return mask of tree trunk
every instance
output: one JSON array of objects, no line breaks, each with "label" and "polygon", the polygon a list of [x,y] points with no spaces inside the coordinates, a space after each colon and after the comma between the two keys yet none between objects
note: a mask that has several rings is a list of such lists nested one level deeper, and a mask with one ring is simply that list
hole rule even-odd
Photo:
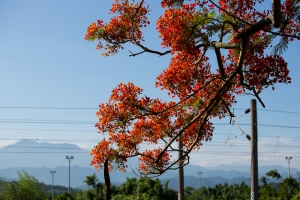
[{"label": "tree trunk", "polygon": [[108,159],[106,159],[104,165],[104,176],[106,187],[106,200],[110,200],[111,198],[111,191],[110,184],[111,186],[109,173],[108,166]]}]

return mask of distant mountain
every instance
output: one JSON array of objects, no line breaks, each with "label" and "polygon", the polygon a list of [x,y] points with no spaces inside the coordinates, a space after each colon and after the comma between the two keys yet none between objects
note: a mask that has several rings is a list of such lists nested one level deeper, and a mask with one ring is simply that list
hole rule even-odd
[{"label": "distant mountain", "polygon": [[[213,187],[218,184],[222,184],[226,183],[230,185],[235,184],[239,184],[243,182],[244,182],[248,185],[250,185],[250,178],[241,177],[237,177],[232,179],[227,179],[220,176],[216,176],[218,177],[211,177],[201,178],[201,186],[204,187]],[[191,176],[185,176],[184,179],[184,187],[190,186],[196,189],[200,187],[200,181],[199,177]],[[178,190],[178,179],[176,178],[172,178],[170,179],[169,180],[169,188],[173,189]],[[168,180],[166,179],[161,179],[161,182],[164,183]]]},{"label": "distant mountain", "polygon": [[[0,169],[0,177],[4,177],[6,181],[7,180],[14,180],[18,179],[17,171],[23,172],[23,170],[34,177],[41,182],[43,182],[46,184],[52,184],[52,176],[50,171],[56,171],[54,175],[54,184],[57,185],[68,186],[68,175],[69,171],[67,166],[57,166],[59,167],[51,168],[43,167],[39,168],[27,167],[21,167],[4,169]],[[86,168],[75,165],[70,168],[71,169],[70,173],[71,177],[71,187],[75,187],[85,185],[84,181],[86,177],[94,174],[95,173],[100,182],[104,182],[103,177],[103,170],[98,172],[93,168]],[[112,182],[121,183],[125,182],[127,178],[137,177],[134,173],[130,172],[123,173],[118,170],[110,172],[110,177]]]},{"label": "distant mountain", "polygon": [[[21,167],[5,169],[0,169],[0,177],[5,177],[5,180],[17,180],[18,177],[17,172],[18,171],[22,172],[22,170],[33,176],[41,182],[48,184],[52,184],[52,176],[50,171],[57,171],[54,175],[54,185],[68,186],[68,167],[64,166],[59,166],[55,168],[48,168],[44,167],[40,168],[26,167]],[[88,188],[83,181],[85,180],[86,176],[90,176],[95,172],[100,182],[104,182],[103,177],[103,171],[96,173],[95,169],[81,167],[76,165],[71,167],[71,187],[83,189],[88,189]],[[231,179],[227,179],[220,176],[212,177],[201,178],[201,182],[202,186],[209,187],[214,187],[214,185],[219,184],[227,183],[229,184],[240,183],[244,180],[248,185],[249,178],[242,177],[238,177]],[[132,178],[137,176],[131,172],[126,172],[126,173],[115,170],[110,173],[111,182],[115,185],[119,185],[125,182],[127,178]],[[185,181],[185,186],[190,186],[198,189],[200,179],[196,176],[185,176],[184,183]],[[161,180],[162,184],[169,180],[169,188],[177,189],[177,184],[178,180],[177,176],[170,178],[165,178],[161,177],[157,177]]]},{"label": "distant mountain", "polygon": [[[59,144],[51,143],[41,142],[30,140],[23,140],[16,143],[0,148],[0,169],[10,168],[15,167],[35,167],[37,168],[42,167],[46,167],[53,168],[59,166],[68,166],[68,160],[65,160],[66,156],[74,156],[74,159],[71,160],[71,165],[77,165],[81,167],[85,167],[93,169],[90,165],[92,158],[89,151],[83,150],[78,146],[74,144],[64,143],[57,143]],[[129,159],[128,165],[134,168],[139,165],[137,159]]]},{"label": "distant mountain", "polygon": [[68,165],[68,162],[65,158],[65,156],[74,156],[74,158],[71,162],[74,164],[84,167],[89,167],[90,162],[91,158],[89,151],[85,151],[78,147],[78,145],[65,143],[55,144],[43,142],[39,142],[30,140],[25,140],[0,148],[0,158],[1,162],[0,165],[0,169],[23,166],[21,167],[55,167],[61,165]]},{"label": "distant mountain", "polygon": [[250,165],[245,165],[238,163],[234,163],[230,164],[224,164],[213,167],[208,168],[211,170],[221,170],[228,171],[232,170],[242,172],[249,173],[250,169]]},{"label": "distant mountain", "polygon": [[[94,168],[90,166],[91,157],[88,151],[83,150],[74,144],[63,143],[57,144],[28,140],[24,140],[7,146],[0,149],[0,177],[4,177],[8,180],[18,179],[17,171],[25,171],[47,184],[51,184],[51,177],[50,170],[55,170],[55,184],[60,185],[67,186],[68,182],[68,162],[65,158],[65,156],[74,156],[74,158],[71,162],[71,187],[80,187],[86,185],[83,181],[85,177],[96,173],[100,181],[103,182],[103,173],[102,169],[98,174]],[[192,186],[196,188],[199,187],[199,177],[197,172],[202,172],[201,179],[203,183],[203,186],[213,186],[219,183],[239,183],[242,181],[248,181],[250,176],[250,166],[237,163],[229,165],[221,165],[214,167],[206,168],[199,166],[190,164],[184,167],[184,173],[186,185]],[[112,183],[119,184],[125,182],[127,177],[130,178],[137,176],[130,170],[130,168],[135,169],[138,165],[137,159],[133,158],[128,160],[129,169],[125,173],[115,170],[110,173]],[[259,177],[263,176],[267,172],[276,168],[284,178],[287,177],[287,167],[276,165],[272,165],[270,166],[259,166]],[[173,185],[176,189],[178,173],[177,170],[170,170],[158,177],[163,181],[170,180],[170,186]],[[291,168],[291,176],[297,178],[297,168]]]},{"label": "distant mountain", "polygon": [[[250,165],[245,165],[237,163],[234,163],[230,165],[226,164],[224,164],[214,167],[210,167],[210,170],[214,170],[218,171],[219,170],[228,172],[225,174],[227,175],[221,175],[224,177],[229,178],[233,178],[234,175],[230,174],[229,172],[234,173],[237,171],[242,174],[244,174],[242,176],[249,177],[250,175]],[[259,175],[260,177],[264,175],[271,170],[277,169],[277,170],[281,175],[284,179],[285,178],[288,176],[288,168],[280,165],[269,165],[267,166],[259,166],[258,169]],[[297,172],[299,172],[300,170],[296,168],[290,168],[291,177],[292,176],[296,178],[298,177]],[[204,172],[202,176],[204,177],[206,176]],[[246,174],[248,174],[248,176],[244,175]],[[236,176],[234,177],[239,177],[237,176]]]},{"label": "distant mountain", "polygon": [[[184,167],[184,176],[194,176],[198,177],[198,173],[196,172],[203,172],[201,176],[202,177],[216,177],[221,176],[227,179],[231,179],[231,178],[244,176],[245,177],[250,177],[250,173],[243,172],[232,170],[227,171],[225,170],[213,170],[201,167],[202,166],[192,165],[190,164]],[[168,171],[164,174],[159,177],[162,179],[166,179],[176,177],[178,176],[178,172],[175,170],[172,170]]]}]

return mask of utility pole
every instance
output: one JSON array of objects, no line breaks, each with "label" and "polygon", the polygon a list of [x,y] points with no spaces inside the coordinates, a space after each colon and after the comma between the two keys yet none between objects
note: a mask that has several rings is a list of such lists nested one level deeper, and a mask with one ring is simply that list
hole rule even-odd
[{"label": "utility pole", "polygon": [[250,104],[250,109],[251,115],[250,119],[251,133],[251,200],[258,200],[258,154],[257,143],[258,139],[257,134],[257,114],[256,101],[255,99],[251,99]]},{"label": "utility pole", "polygon": [[54,193],[53,189],[54,181],[54,173],[57,171],[50,171],[50,172],[52,175],[52,200],[54,200]]},{"label": "utility pole", "polygon": [[69,156],[71,157],[67,156],[66,157],[66,158],[69,162],[69,178],[68,189],[68,193],[70,193],[70,163],[73,158],[74,160],[74,156]]},{"label": "utility pole", "polygon": [[183,165],[183,161],[182,156],[183,158],[183,154],[182,149],[183,151],[182,143],[181,134],[179,137],[178,146],[179,150],[178,153],[179,161],[178,166],[179,164],[178,173],[178,200],[184,200],[184,176]]},{"label": "utility pole", "polygon": [[201,189],[201,174],[204,172],[200,171],[202,172],[197,172],[199,175],[199,189]]},{"label": "utility pole", "polygon": [[298,181],[300,185],[300,172],[297,172],[298,176]]},{"label": "utility pole", "polygon": [[286,156],[285,158],[288,162],[288,178],[290,178],[290,160],[292,160],[292,157],[288,157]]}]

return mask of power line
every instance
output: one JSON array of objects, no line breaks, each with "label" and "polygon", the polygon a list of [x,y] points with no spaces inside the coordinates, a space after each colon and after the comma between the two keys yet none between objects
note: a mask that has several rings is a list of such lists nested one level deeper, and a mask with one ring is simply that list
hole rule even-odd
[{"label": "power line", "polygon": [[[0,119],[0,123],[26,123],[45,124],[75,124],[79,125],[86,124],[94,124],[97,122],[95,121],[85,121],[67,120],[39,120],[21,119]],[[258,124],[258,126],[267,127],[286,128],[300,129],[300,127],[298,126],[288,126],[284,125],[266,124]],[[213,125],[218,126],[232,126],[232,124],[224,123],[213,123]],[[242,123],[238,125],[245,125],[249,126],[251,124],[246,123]]]},{"label": "power line", "polygon": [[[62,129],[29,129],[23,128],[19,129],[15,128],[0,128],[0,130],[9,131],[30,131],[47,132],[79,132],[83,133],[87,132],[96,133],[99,131],[97,129],[93,130],[78,130],[72,129],[74,130]],[[273,135],[259,134],[259,137],[272,137],[276,138],[279,136],[277,135]],[[292,136],[280,136],[280,138],[299,138],[300,140],[300,137]],[[228,135],[228,133],[226,133],[214,132],[213,135]],[[28,140],[26,139],[7,139],[10,140]],[[1,141],[1,137],[0,139]],[[34,140],[36,140],[35,138]]]},{"label": "power line", "polygon": [[[28,141],[47,142],[98,142],[102,139],[101,138],[97,139],[77,139],[73,140],[69,139],[49,139],[31,138],[0,138],[0,140],[6,141],[4,140],[17,141]],[[207,142],[203,141],[205,145],[212,146],[215,144],[223,144],[219,146],[230,146],[230,144],[224,144],[224,142],[225,141],[211,141]],[[247,142],[234,142],[232,146],[249,146],[249,143]],[[259,145],[264,146],[270,146],[274,145],[277,146],[277,144],[263,144],[259,143]],[[300,137],[279,137],[282,138],[295,138],[300,139]],[[153,143],[146,142],[142,142],[142,144],[151,144]],[[276,138],[279,136],[264,136],[267,137],[272,137]],[[166,143],[160,142],[156,144],[160,144],[164,145]],[[287,146],[292,146],[290,145],[284,145]],[[297,144],[296,146],[298,147]],[[153,145],[155,145],[154,143]],[[295,146],[294,144],[293,146]],[[299,146],[300,148],[300,145]]]},{"label": "power line", "polygon": [[263,109],[258,109],[259,111],[274,112],[282,113],[293,114],[300,114],[300,112],[296,112],[288,111],[277,110]]},{"label": "power line", "polygon": [[[291,128],[300,129],[300,127],[298,126],[289,126],[283,125],[267,124],[258,124],[258,128],[260,126],[265,127],[269,127],[284,128]],[[233,124],[221,123],[213,123],[213,125],[231,125]],[[249,126],[251,124],[245,123],[239,123],[239,125],[245,125]]]},{"label": "power line", "polygon": [[[66,152],[68,151],[53,152],[47,151],[49,152],[30,151],[24,151],[10,152],[6,151],[8,152],[0,152],[0,154],[6,154],[4,153],[15,154],[15,153],[22,154],[63,154],[67,153],[78,154],[89,154],[89,151],[84,152],[82,151],[78,152],[74,151]],[[204,155],[209,154],[223,156],[223,155],[240,156],[249,156],[250,154],[250,152],[234,152],[208,151],[200,151],[198,152],[192,151],[191,154],[198,154],[203,153]],[[259,156],[266,157],[281,157],[281,158],[285,156],[287,152],[275,153],[273,152],[259,152]],[[292,153],[288,152],[291,155],[293,155],[293,158],[300,158],[299,154],[295,153]],[[142,152],[146,150],[141,150]]]},{"label": "power line", "polygon": [[[267,109],[257,109],[258,111],[273,112],[283,113],[290,114],[300,114],[300,112],[288,111],[281,110]],[[234,110],[244,110],[242,111],[249,109],[247,108],[234,108]]]},{"label": "power line", "polygon": [[19,141],[39,141],[43,142],[41,141],[46,142],[44,141],[53,142],[91,142],[100,141],[96,139],[92,140],[82,139],[72,140],[66,139],[68,140],[60,139],[22,139],[6,138],[0,138],[0,140],[4,140]]},{"label": "power line", "polygon": [[95,110],[99,109],[95,107],[96,108],[86,107],[38,107],[34,106],[32,107],[16,106],[0,106],[0,109],[29,109],[46,110]]},{"label": "power line", "polygon": [[[33,149],[74,149],[79,150],[77,149],[85,150],[89,150],[92,148],[88,148],[72,147],[48,147],[30,146],[23,146],[13,145],[9,145],[7,146],[0,146],[0,148],[16,148]],[[258,145],[259,147],[272,148],[276,147],[285,148],[295,148],[295,147],[299,148],[300,146],[300,145],[276,145],[272,144],[272,145],[267,144],[265,145]],[[210,146],[219,147],[230,147],[230,145],[223,145],[209,144],[211,145],[207,145],[207,147],[212,147]],[[232,145],[235,147],[245,146],[245,147],[250,145]],[[147,143],[143,143],[141,144],[145,144]],[[160,144],[162,144],[161,142]]]},{"label": "power line", "polygon": [[96,128],[94,131],[90,130],[74,130],[58,129],[24,129],[8,128],[0,128],[0,130],[13,131],[11,130],[16,131],[38,131],[42,132],[40,131],[49,132],[93,132],[93,133],[97,132]]},{"label": "power line", "polygon": [[79,125],[86,124],[94,124],[97,122],[85,121],[75,121],[59,120],[56,121],[52,120],[54,121],[45,120],[41,120],[31,121],[27,120],[21,121],[7,121],[3,120],[1,121],[0,119],[0,123],[21,123],[21,124],[25,123],[32,124],[32,123],[37,124],[75,124]]},{"label": "power line", "polygon": [[[46,106],[39,106],[41,107],[35,106],[0,106],[0,109],[32,109],[49,110],[96,110],[99,108],[97,107],[64,107],[56,106],[58,107]],[[256,110],[270,112],[275,112],[291,114],[300,114],[300,112],[288,111],[281,110],[267,109],[258,109]],[[236,110],[245,110],[249,108],[247,108],[233,108]]]}]

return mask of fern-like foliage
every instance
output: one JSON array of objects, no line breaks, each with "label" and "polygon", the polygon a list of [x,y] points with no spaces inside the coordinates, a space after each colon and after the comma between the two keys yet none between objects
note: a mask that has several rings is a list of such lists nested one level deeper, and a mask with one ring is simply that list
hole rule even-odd
[{"label": "fern-like foliage", "polygon": [[211,37],[222,29],[222,25],[218,24],[209,24],[211,25],[207,25],[206,30],[207,28],[207,34],[210,38]]},{"label": "fern-like foliage", "polygon": [[184,0],[174,0],[173,3],[172,7],[173,6],[175,8],[181,7],[181,6],[184,2]]},{"label": "fern-like foliage", "polygon": [[289,40],[288,37],[282,37],[279,43],[275,46],[274,47],[272,51],[272,54],[275,55],[279,55],[286,51],[288,47]]}]

